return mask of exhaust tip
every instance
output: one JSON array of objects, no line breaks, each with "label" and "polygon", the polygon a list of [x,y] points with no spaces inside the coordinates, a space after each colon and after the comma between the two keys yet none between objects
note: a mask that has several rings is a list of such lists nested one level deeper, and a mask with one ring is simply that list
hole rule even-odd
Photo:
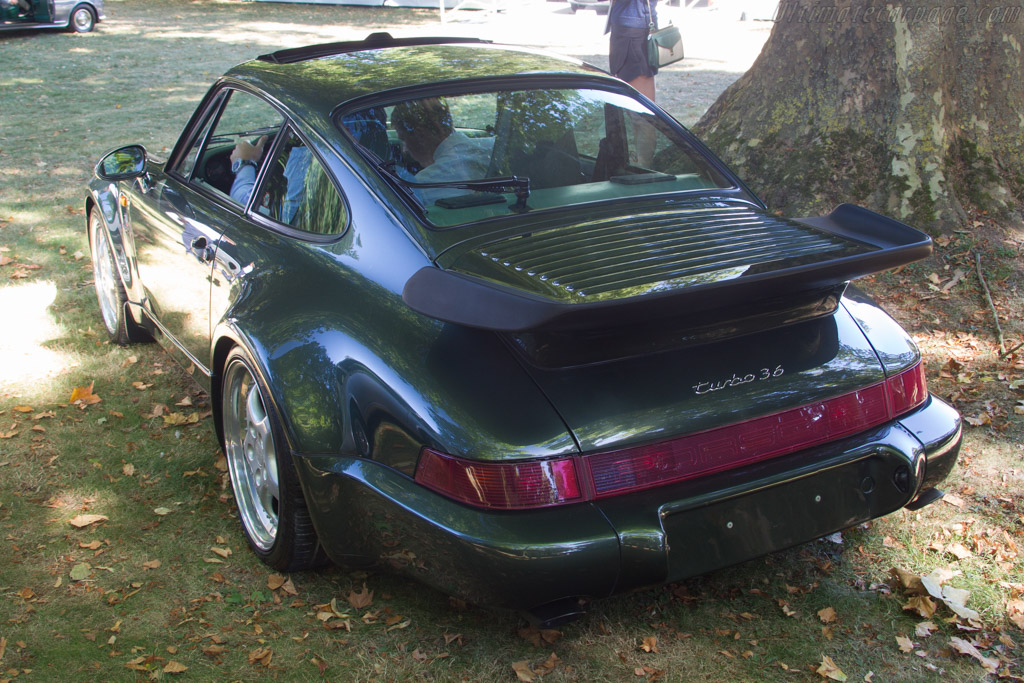
[{"label": "exhaust tip", "polygon": [[578,598],[564,598],[524,611],[523,615],[531,625],[540,628],[553,628],[582,618],[586,613],[585,600]]},{"label": "exhaust tip", "polygon": [[905,506],[905,509],[912,511],[918,510],[940,499],[944,496],[944,492],[936,488],[931,488],[923,491],[913,500]]}]

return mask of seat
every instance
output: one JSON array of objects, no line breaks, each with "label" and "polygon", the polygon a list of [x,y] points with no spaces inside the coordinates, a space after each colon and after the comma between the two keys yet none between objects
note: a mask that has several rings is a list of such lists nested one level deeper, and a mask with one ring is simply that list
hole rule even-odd
[{"label": "seat", "polygon": [[569,116],[557,103],[550,102],[550,93],[535,91],[505,93],[498,98],[494,146],[488,175],[529,177],[533,189],[569,186],[583,182],[584,178],[575,139],[575,132]]}]

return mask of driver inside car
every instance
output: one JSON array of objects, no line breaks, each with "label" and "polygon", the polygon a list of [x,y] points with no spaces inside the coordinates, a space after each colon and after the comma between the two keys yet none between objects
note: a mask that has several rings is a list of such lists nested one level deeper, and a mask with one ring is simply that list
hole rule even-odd
[{"label": "driver inside car", "polygon": [[235,201],[244,206],[247,204],[255,183],[258,166],[268,137],[264,135],[259,138],[257,142],[253,144],[243,139],[238,142],[230,155],[231,169],[234,175],[234,179],[229,194]]},{"label": "driver inside car", "polygon": [[[448,106],[439,98],[426,98],[398,103],[391,112],[391,124],[406,152],[423,168],[410,179],[417,183],[444,182],[487,178],[493,143],[493,138],[471,138],[454,128],[452,116]],[[465,194],[464,190],[449,188],[413,189],[427,205],[441,198]]]}]

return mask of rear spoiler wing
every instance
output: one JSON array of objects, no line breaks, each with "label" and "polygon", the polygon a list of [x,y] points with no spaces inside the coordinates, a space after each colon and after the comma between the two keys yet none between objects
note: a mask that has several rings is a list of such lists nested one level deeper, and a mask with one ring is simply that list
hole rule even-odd
[{"label": "rear spoiler wing", "polygon": [[423,267],[408,280],[403,289],[403,299],[410,308],[431,318],[475,328],[506,332],[565,331],[632,324],[665,317],[705,314],[711,311],[741,307],[748,310],[761,301],[776,301],[790,297],[805,301],[810,296],[836,300],[850,280],[901,266],[928,257],[932,251],[932,240],[928,235],[903,223],[858,206],[843,203],[826,216],[796,219],[796,223],[867,248],[866,252],[745,275],[727,281],[687,285],[638,296],[590,302],[570,303],[550,299],[474,276],[430,266]]}]

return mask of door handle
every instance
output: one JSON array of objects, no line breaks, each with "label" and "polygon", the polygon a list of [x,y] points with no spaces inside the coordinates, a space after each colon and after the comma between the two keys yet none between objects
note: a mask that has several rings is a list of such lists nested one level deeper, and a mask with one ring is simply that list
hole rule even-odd
[{"label": "door handle", "polygon": [[201,235],[192,239],[190,245],[193,252],[201,261],[206,262],[212,261],[214,257],[214,250],[206,236]]}]

